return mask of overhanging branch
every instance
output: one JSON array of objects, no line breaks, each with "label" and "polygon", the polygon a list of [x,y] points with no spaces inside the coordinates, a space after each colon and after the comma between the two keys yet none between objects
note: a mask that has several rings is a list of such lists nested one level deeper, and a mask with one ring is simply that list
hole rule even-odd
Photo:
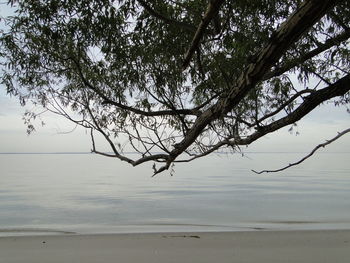
[{"label": "overhanging branch", "polygon": [[235,140],[235,144],[240,145],[248,145],[255,141],[261,137],[267,134],[275,131],[281,128],[294,123],[298,121],[318,106],[324,102],[332,98],[345,95],[350,89],[350,75],[347,75],[333,84],[327,87],[320,90],[316,91],[305,97],[304,102],[297,107],[293,112],[284,117],[265,126],[261,126],[256,132],[245,138]]},{"label": "overhanging branch", "polygon": [[322,144],[317,145],[310,153],[298,161],[290,164],[282,168],[273,170],[265,170],[259,171],[251,170],[255,173],[259,174],[266,173],[279,172],[287,169],[293,166],[299,165],[300,164],[312,156],[318,149],[323,148],[328,145],[332,143],[347,133],[349,133],[350,132],[350,128],[338,133],[338,135]]},{"label": "overhanging branch", "polygon": [[327,87],[317,91],[313,92],[305,98],[304,102],[290,114],[265,126],[260,126],[258,130],[252,134],[244,138],[241,138],[236,135],[225,139],[220,141],[214,145],[211,146],[209,150],[204,152],[189,159],[176,161],[174,162],[188,162],[193,160],[207,155],[223,147],[230,146],[234,146],[232,147],[243,145],[241,146],[249,145],[262,137],[267,134],[294,123],[302,118],[322,103],[328,100],[338,96],[342,96],[346,93],[350,91],[350,75],[347,75],[333,84]]},{"label": "overhanging branch", "polygon": [[208,124],[226,114],[236,107],[248,93],[251,90],[255,87],[257,83],[261,81],[264,75],[271,69],[272,65],[282,57],[288,48],[313,26],[325,13],[335,5],[337,1],[328,0],[320,2],[312,1],[305,1],[301,4],[299,9],[294,12],[280,27],[261,51],[257,55],[256,61],[248,66],[238,79],[226,98],[219,99],[214,105],[200,115],[195,122],[182,141],[174,146],[166,165],[161,168],[168,169],[171,163],[192,144],[203,131]]}]

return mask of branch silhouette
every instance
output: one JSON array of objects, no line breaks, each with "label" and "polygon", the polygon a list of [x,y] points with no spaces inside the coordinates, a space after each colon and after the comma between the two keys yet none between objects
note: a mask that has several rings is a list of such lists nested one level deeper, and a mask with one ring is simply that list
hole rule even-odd
[{"label": "branch silhouette", "polygon": [[338,135],[322,144],[317,145],[310,153],[300,160],[296,162],[290,164],[282,168],[274,170],[266,170],[258,171],[252,170],[254,173],[259,174],[266,173],[279,172],[287,169],[293,166],[294,166],[298,165],[306,160],[312,156],[319,148],[323,148],[328,145],[335,141],[347,133],[349,133],[350,132],[350,128],[338,133]]}]

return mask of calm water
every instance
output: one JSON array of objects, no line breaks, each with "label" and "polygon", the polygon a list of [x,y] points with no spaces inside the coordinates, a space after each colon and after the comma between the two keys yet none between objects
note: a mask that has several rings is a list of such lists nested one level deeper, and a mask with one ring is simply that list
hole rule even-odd
[{"label": "calm water", "polygon": [[315,229],[350,228],[350,153],[321,153],[300,166],[281,173],[256,175],[250,169],[278,168],[282,165],[298,160],[304,154],[290,153],[251,153],[244,157],[238,155],[228,156],[213,156],[187,164],[176,165],[174,177],[166,173],[151,178],[152,172],[150,165],[133,168],[116,160],[89,154],[0,154],[0,235],[59,233],[71,232],[82,233],[148,232],[169,231],[231,231],[273,229]]}]

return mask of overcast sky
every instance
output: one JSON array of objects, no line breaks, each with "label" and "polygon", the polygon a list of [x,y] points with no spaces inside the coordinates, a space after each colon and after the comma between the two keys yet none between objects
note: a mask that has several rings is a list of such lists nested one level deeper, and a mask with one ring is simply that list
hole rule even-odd
[{"label": "overcast sky", "polygon": [[[42,128],[38,122],[36,126],[37,131],[28,137],[26,131],[26,127],[23,123],[22,116],[26,109],[20,106],[16,98],[12,98],[7,95],[4,86],[0,86],[0,152],[88,152],[91,148],[90,136],[81,128],[76,129],[75,131],[67,134],[62,134],[68,131],[72,130],[75,126],[62,118],[48,114],[44,116],[43,120],[47,124]],[[335,136],[338,132],[350,127],[350,115],[344,106],[340,107],[335,107],[332,104],[319,107],[303,120],[298,123],[297,131],[301,134],[297,136],[289,133],[287,127],[276,133],[268,135],[248,148],[247,151],[276,151],[281,152],[298,151],[307,152],[320,143]],[[326,148],[327,152],[350,152],[350,133]],[[9,10],[4,4],[0,4],[0,17],[9,14]],[[109,151],[108,147],[102,147],[102,150]]]},{"label": "overcast sky", "polygon": [[[39,121],[36,124],[37,131],[28,136],[26,133],[26,127],[23,122],[22,116],[26,109],[32,109],[25,107],[21,107],[16,98],[12,98],[6,95],[5,89],[2,85],[0,88],[0,152],[88,152],[91,148],[90,138],[84,129],[78,128],[71,133],[65,134],[67,132],[71,131],[75,126],[68,121],[58,116],[51,114],[45,114],[42,120],[47,124],[42,128]],[[276,133],[268,135],[252,145],[246,151],[270,151],[287,152],[292,151],[301,152],[307,152],[320,143],[335,136],[338,131],[342,131],[350,126],[350,114],[347,113],[345,107],[335,107],[332,105],[322,105],[315,110],[303,120],[299,122],[296,130],[300,135],[290,134],[287,127]],[[327,152],[350,152],[350,134],[344,136],[336,142],[326,148]],[[102,150],[109,151],[108,146],[103,146]]]}]

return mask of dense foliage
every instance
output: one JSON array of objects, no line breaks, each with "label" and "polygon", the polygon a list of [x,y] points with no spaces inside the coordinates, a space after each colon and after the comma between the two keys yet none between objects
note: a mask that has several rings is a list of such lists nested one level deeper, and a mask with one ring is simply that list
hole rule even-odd
[{"label": "dense foliage", "polygon": [[[155,173],[168,169],[172,163],[188,155],[189,160],[208,154],[222,147],[229,147],[236,150],[239,145],[247,145],[268,133],[294,123],[326,100],[333,99],[336,103],[349,104],[349,73],[350,1],[307,1],[205,0],[153,1],[133,0],[125,1],[27,0],[9,2],[16,10],[15,15],[6,19],[8,29],[0,34],[0,52],[2,68],[1,80],[9,93],[18,97],[23,105],[29,101],[91,130],[93,151],[99,153],[93,136],[96,132],[101,134],[111,146],[112,154],[100,153],[121,159],[135,165],[148,161],[165,162],[160,167],[154,166]],[[141,154],[139,159],[132,160],[122,154],[124,142]],[[28,118],[35,118],[37,113],[27,113]]]}]

